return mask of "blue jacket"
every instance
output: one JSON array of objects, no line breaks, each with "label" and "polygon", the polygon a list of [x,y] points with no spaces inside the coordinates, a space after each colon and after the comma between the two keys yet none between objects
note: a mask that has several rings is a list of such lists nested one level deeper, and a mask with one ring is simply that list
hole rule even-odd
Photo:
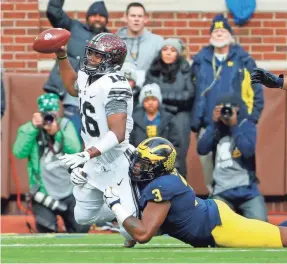
[{"label": "blue jacket", "polygon": [[259,191],[257,187],[256,166],[255,154],[256,148],[256,143],[257,131],[256,124],[248,119],[248,114],[247,109],[244,103],[242,102],[239,108],[238,118],[237,121],[237,125],[230,128],[225,125],[221,122],[216,123],[212,122],[207,128],[203,134],[198,141],[197,150],[200,155],[205,155],[212,151],[213,153],[217,153],[216,152],[217,145],[221,139],[227,135],[231,136],[234,140],[234,148],[239,150],[240,155],[238,155],[238,159],[240,159],[240,163],[242,168],[248,172],[249,176],[250,185],[237,188],[226,191],[225,195],[229,198],[233,197],[234,199],[243,198],[250,199],[259,194]]},{"label": "blue jacket", "polygon": [[[206,127],[212,123],[212,114],[217,97],[225,93],[233,92],[241,97],[247,106],[249,115],[248,119],[256,123],[257,123],[263,109],[264,103],[262,84],[255,84],[251,85],[250,78],[250,74],[256,66],[255,62],[245,50],[239,45],[235,44],[230,46],[230,51],[225,61],[223,62],[221,71],[218,78],[210,90],[204,95],[201,94],[212,84],[214,77],[212,62],[213,60],[214,50],[211,45],[204,48],[193,58],[193,63],[191,67],[191,73],[195,86],[195,99],[193,107],[191,130],[197,133],[201,127]],[[219,67],[219,63],[216,59],[216,66]]]}]

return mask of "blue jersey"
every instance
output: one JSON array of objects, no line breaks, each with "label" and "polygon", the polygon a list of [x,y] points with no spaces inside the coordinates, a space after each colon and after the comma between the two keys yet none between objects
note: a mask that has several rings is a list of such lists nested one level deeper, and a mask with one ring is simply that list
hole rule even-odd
[{"label": "blue jersey", "polygon": [[164,222],[161,227],[162,232],[191,245],[197,247],[216,246],[213,238],[211,232],[215,227],[217,225],[221,225],[221,221],[217,205],[213,200],[203,200],[195,196],[195,193],[183,177],[179,175],[172,174],[170,175],[160,176],[151,182],[141,190],[141,196],[139,202],[142,211],[150,200],[151,201],[158,203],[165,201],[170,201],[171,205],[170,209]]}]

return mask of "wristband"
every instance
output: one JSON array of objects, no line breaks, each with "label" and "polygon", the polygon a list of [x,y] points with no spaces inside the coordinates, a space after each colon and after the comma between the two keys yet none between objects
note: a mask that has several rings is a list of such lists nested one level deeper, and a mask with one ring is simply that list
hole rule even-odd
[{"label": "wristband", "polygon": [[120,203],[117,203],[112,206],[112,211],[114,212],[117,219],[121,224],[129,217],[133,215],[131,214],[124,209]]},{"label": "wristband", "polygon": [[116,135],[111,131],[112,130],[108,131],[100,141],[100,142],[95,145],[94,147],[98,149],[101,153],[102,154],[108,151],[113,148],[119,144],[119,142]]},{"label": "wristband", "polygon": [[67,58],[67,53],[65,56],[61,57],[57,57],[58,60],[63,60]]}]

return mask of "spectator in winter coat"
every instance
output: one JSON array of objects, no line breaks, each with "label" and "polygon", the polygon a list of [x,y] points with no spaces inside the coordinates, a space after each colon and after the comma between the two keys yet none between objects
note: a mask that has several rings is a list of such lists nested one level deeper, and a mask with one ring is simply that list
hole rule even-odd
[{"label": "spectator in winter coat", "polygon": [[[106,26],[108,22],[108,12],[103,1],[96,1],[90,6],[86,14],[86,23],[82,23],[79,21],[71,18],[63,11],[64,0],[49,0],[46,14],[52,26],[55,27],[65,28],[71,32],[71,38],[68,43],[67,48],[67,52],[68,58],[76,72],[79,70],[79,64],[80,58],[84,56],[84,47],[91,38],[102,32],[108,32]],[[62,82],[59,72],[57,60],[51,72],[48,80],[44,86],[44,91],[55,93],[59,95],[63,102],[64,110],[64,116],[70,119],[73,123],[80,137],[81,125],[81,121],[79,113],[79,109],[78,98],[70,96],[67,92]]]},{"label": "spectator in winter coat", "polygon": [[[133,112],[134,125],[133,129],[130,135],[130,143],[136,147],[145,139],[153,137],[162,137],[168,139],[175,147],[178,151],[180,143],[178,133],[178,129],[176,125],[175,119],[173,115],[165,111],[161,106],[162,102],[162,98],[159,85],[155,84],[148,84],[143,87],[140,93],[139,100],[139,107]],[[177,159],[176,167],[180,169],[179,166],[179,162]]]},{"label": "spectator in winter coat", "polygon": [[[191,74],[195,87],[195,98],[192,116],[191,130],[196,133],[203,134],[205,128],[212,123],[212,117],[213,111],[217,97],[228,93],[233,92],[240,96],[247,106],[249,117],[247,117],[255,123],[257,123],[261,114],[264,104],[263,90],[261,84],[251,84],[250,79],[251,72],[256,66],[254,59],[239,45],[235,43],[231,27],[227,19],[221,14],[215,16],[212,22],[210,30],[210,45],[201,49],[199,53],[193,57],[193,63],[191,67]],[[212,163],[212,152],[207,155],[200,158],[203,168],[206,186],[211,193],[212,172],[214,166]]]},{"label": "spectator in winter coat", "polygon": [[163,100],[162,107],[168,112],[175,116],[176,124],[179,130],[178,138],[180,139],[180,148],[178,154],[180,158],[180,173],[186,178],[186,157],[189,146],[190,138],[190,132],[191,112],[193,101],[194,90],[189,71],[189,64],[181,55],[183,47],[182,41],[178,39],[170,38],[165,40],[158,55],[154,60],[150,68],[147,73],[145,84],[156,83],[160,86]]},{"label": "spectator in winter coat", "polygon": [[153,59],[157,56],[157,54],[161,47],[163,40],[164,39],[160,36],[152,33],[145,28],[146,23],[147,25],[148,19],[147,14],[144,6],[140,3],[136,2],[133,2],[128,5],[126,10],[125,19],[127,26],[120,28],[116,34],[125,41],[128,50],[126,58],[126,62],[132,63],[136,66],[137,72],[137,81],[139,86],[143,86],[144,78],[146,72],[149,68]]},{"label": "spectator in winter coat", "polygon": [[71,154],[81,151],[81,145],[73,124],[67,118],[59,116],[59,97],[55,94],[48,93],[38,97],[38,106],[39,110],[33,114],[32,120],[21,126],[18,130],[17,137],[13,147],[13,152],[16,157],[20,159],[28,158],[28,163],[27,167],[28,171],[30,193],[32,196],[32,210],[35,217],[37,231],[43,233],[58,232],[57,219],[57,215],[61,215],[68,233],[81,232],[88,232],[90,226],[82,226],[76,223],[74,216],[75,199],[72,193],[73,186],[70,180],[70,175],[66,167],[63,166],[59,159],[64,153]]},{"label": "spectator in winter coat", "polygon": [[246,105],[240,97],[234,94],[227,94],[217,98],[213,112],[213,121],[206,129],[199,139],[197,148],[200,155],[205,155],[210,152],[215,153],[214,162],[215,166],[213,172],[212,199],[218,199],[227,203],[230,207],[244,216],[249,218],[267,221],[267,212],[263,197],[260,192],[258,186],[258,181],[256,175],[256,168],[255,155],[257,131],[256,125],[249,117]]}]

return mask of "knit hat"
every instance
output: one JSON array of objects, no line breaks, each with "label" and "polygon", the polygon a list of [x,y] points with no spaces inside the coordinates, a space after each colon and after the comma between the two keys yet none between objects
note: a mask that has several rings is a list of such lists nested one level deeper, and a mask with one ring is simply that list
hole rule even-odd
[{"label": "knit hat", "polygon": [[136,68],[134,64],[133,63],[125,62],[122,67],[121,71],[123,72],[125,77],[129,80],[133,80],[136,84],[137,79]]},{"label": "knit hat", "polygon": [[108,20],[109,14],[108,16],[108,12],[105,5],[104,1],[97,1],[93,3],[89,8],[86,14],[86,16],[87,20],[89,16],[96,14],[98,14],[104,17]]},{"label": "knit hat", "polygon": [[160,87],[155,83],[151,83],[153,84],[148,84],[142,87],[139,97],[139,104],[142,105],[143,105],[144,98],[145,99],[149,97],[153,97],[157,98],[160,104],[162,104],[162,97]]},{"label": "knit hat", "polygon": [[55,94],[51,93],[47,93],[38,97],[37,101],[39,110],[41,112],[55,111],[59,111],[59,96]]},{"label": "knit hat", "polygon": [[184,46],[184,45],[183,41],[181,39],[173,38],[167,38],[169,39],[165,39],[163,42],[161,49],[166,46],[170,46],[174,47],[177,51],[180,56],[183,50]]},{"label": "knit hat", "polygon": [[222,15],[224,14],[217,14],[214,18],[211,25],[210,30],[210,32],[211,34],[214,29],[223,29],[223,28],[229,31],[232,36],[233,34],[233,32],[231,27],[228,21],[229,20]]}]

